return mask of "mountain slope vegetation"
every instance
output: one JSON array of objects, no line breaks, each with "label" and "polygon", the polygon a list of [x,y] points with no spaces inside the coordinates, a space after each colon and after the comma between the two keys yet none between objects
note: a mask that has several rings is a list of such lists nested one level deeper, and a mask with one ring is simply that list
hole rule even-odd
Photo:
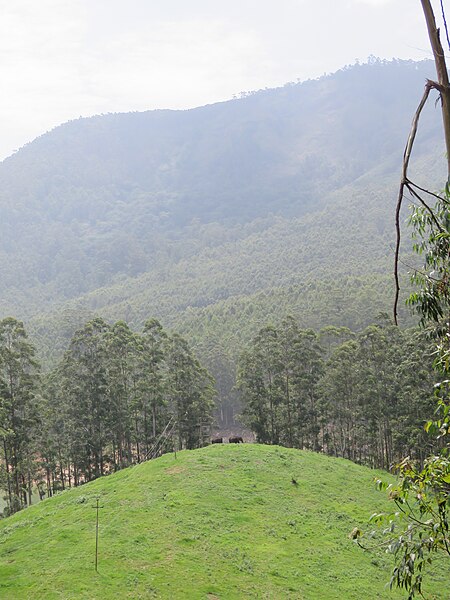
[{"label": "mountain slope vegetation", "polygon": [[[137,276],[149,273],[148,287],[156,287],[152,276],[161,282],[163,272],[172,280],[186,260],[201,261],[206,252],[230,254],[229,244],[251,244],[257,251],[259,239],[280,241],[284,236],[277,219],[297,219],[340,204],[340,199],[358,198],[358,205],[370,210],[374,191],[379,210],[387,205],[376,194],[385,194],[386,176],[397,172],[401,149],[418,90],[431,67],[429,63],[377,63],[369,65],[358,65],[321,79],[252,94],[244,98],[188,111],[156,111],[102,116],[70,122],[35,140],[0,165],[0,208],[3,216],[0,226],[0,281],[4,291],[2,312],[17,304],[24,313],[36,313],[49,305],[116,283],[132,283]],[[425,116],[420,154],[428,157],[427,172],[436,155],[436,137],[439,130],[439,117],[431,112]],[[300,260],[296,271],[302,273],[308,261]],[[309,231],[313,218],[299,225]],[[268,284],[255,278],[258,290]],[[374,214],[376,226],[384,226]],[[204,304],[215,299],[206,296]]]},{"label": "mountain slope vegetation", "polygon": [[[371,484],[374,472],[345,460],[331,458],[305,451],[257,445],[218,445],[199,450],[166,455],[46,500],[0,523],[0,598],[28,599],[79,598],[188,598],[192,599],[285,598],[308,600],[385,598],[390,565],[386,554],[365,553],[349,540],[348,533],[357,524],[364,523],[373,511],[387,508],[385,499]],[[448,581],[438,569],[430,579],[431,598],[444,598]],[[94,571],[95,527],[95,506],[97,497],[100,501],[99,572]],[[402,597],[398,591],[392,591],[390,598]]]},{"label": "mountain slope vegetation", "polygon": [[[381,312],[390,312],[392,289],[391,280],[395,191],[406,132],[425,78],[433,72],[432,62],[374,61],[353,66],[319,79],[252,93],[238,99],[187,111],[160,111],[106,115],[69,122],[40,137],[0,164],[0,316],[12,315],[25,320],[45,366],[56,363],[77,328],[97,314],[112,321],[124,319],[137,331],[150,316],[160,319],[164,326],[183,331],[217,379],[220,375],[215,347],[226,353],[230,369],[242,347],[263,323],[293,314],[305,328],[334,324],[361,330]],[[439,112],[430,106],[424,114],[413,163],[420,182],[436,189],[444,179],[439,167],[443,150]],[[402,322],[412,323],[406,312]]]}]

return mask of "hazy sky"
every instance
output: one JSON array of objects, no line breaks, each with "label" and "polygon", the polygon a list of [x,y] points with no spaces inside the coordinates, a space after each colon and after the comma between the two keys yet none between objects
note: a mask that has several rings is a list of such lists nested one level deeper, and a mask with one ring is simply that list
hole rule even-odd
[{"label": "hazy sky", "polygon": [[[314,78],[370,56],[423,59],[431,56],[419,0],[74,0],[0,0],[0,79],[2,87],[0,98],[0,160],[36,136],[69,119],[101,113],[159,108],[186,108],[228,99],[242,91],[278,86],[290,81]],[[435,10],[440,17],[439,1],[434,0]]]}]

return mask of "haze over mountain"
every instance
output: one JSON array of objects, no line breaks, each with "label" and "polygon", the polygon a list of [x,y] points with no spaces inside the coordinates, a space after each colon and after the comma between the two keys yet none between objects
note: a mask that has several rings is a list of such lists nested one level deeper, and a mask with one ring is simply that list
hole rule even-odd
[{"label": "haze over mountain", "polygon": [[[28,321],[46,359],[58,356],[76,326],[93,312],[115,319],[123,318],[136,327],[151,315],[184,332],[201,347],[211,341],[225,343],[230,353],[261,323],[293,311],[308,327],[332,323],[361,328],[389,307],[395,195],[404,143],[426,77],[433,77],[433,62],[373,61],[369,64],[355,65],[320,79],[256,92],[239,99],[185,111],[159,111],[105,115],[69,122],[42,136],[0,164],[0,256],[1,316],[12,314]],[[437,189],[444,179],[443,146],[439,111],[430,106],[423,116],[413,165],[422,183]]]}]

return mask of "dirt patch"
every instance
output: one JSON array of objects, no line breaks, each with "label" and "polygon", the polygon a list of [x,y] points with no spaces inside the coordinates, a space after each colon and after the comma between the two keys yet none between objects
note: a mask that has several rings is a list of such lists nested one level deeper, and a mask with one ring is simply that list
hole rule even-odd
[{"label": "dirt patch", "polygon": [[213,594],[209,593],[207,595],[207,599],[210,600],[219,600],[221,599],[217,596]]},{"label": "dirt patch", "polygon": [[174,474],[178,474],[184,471],[185,471],[185,467],[178,466],[175,466],[165,469],[165,472],[170,475]]}]

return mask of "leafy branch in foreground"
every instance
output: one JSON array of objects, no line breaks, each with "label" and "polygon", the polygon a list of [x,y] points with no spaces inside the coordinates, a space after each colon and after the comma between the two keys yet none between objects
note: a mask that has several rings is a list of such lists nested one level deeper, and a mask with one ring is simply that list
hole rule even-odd
[{"label": "leafy branch in foreground", "polygon": [[[450,445],[448,441],[449,425],[450,318],[450,86],[445,57],[430,0],[421,0],[437,73],[438,82],[427,80],[423,96],[415,114],[403,157],[403,165],[398,197],[396,215],[397,240],[394,272],[396,284],[396,295],[394,305],[394,319],[396,324],[399,286],[398,273],[400,238],[399,215],[405,191],[409,192],[414,201],[419,203],[413,210],[410,222],[415,240],[414,249],[424,259],[422,269],[414,272],[412,280],[419,288],[407,301],[421,315],[421,325],[427,328],[436,342],[434,367],[443,379],[435,388],[437,399],[436,419],[426,423],[425,430],[437,439],[439,449],[421,464],[405,459],[396,466],[398,481],[397,486],[387,486],[381,481],[377,481],[380,488],[389,487],[389,496],[398,509],[395,513],[374,515],[371,520],[386,527],[382,530],[383,546],[395,556],[395,565],[389,586],[407,589],[409,600],[422,593],[424,567],[431,563],[436,554],[450,558],[450,547],[448,513],[450,509]],[[408,168],[421,112],[427,101],[431,89],[437,90],[440,97],[447,154],[448,175],[444,193],[439,196],[411,182],[408,176]],[[359,529],[354,532],[353,538],[361,545]],[[441,3],[445,28],[447,32],[444,9]],[[430,197],[434,202],[434,207],[427,204]]]},{"label": "leafy branch in foreground", "polygon": [[365,545],[361,540],[367,536],[352,535],[358,544],[367,549],[381,546],[395,557],[395,565],[389,586],[405,588],[410,599],[421,593],[425,568],[438,556],[450,557],[449,519],[450,505],[450,452],[449,435],[450,413],[450,203],[450,191],[448,185],[443,195],[435,195],[435,204],[431,209],[423,205],[414,207],[409,223],[413,229],[414,249],[423,259],[423,267],[412,274],[412,281],[419,289],[409,297],[408,304],[416,310],[421,318],[421,323],[435,342],[434,367],[441,380],[435,385],[436,411],[434,419],[427,422],[424,429],[435,442],[435,450],[422,464],[407,457],[394,467],[398,475],[397,485],[391,486],[378,479],[377,486],[381,489],[386,489],[397,510],[389,514],[374,514],[370,521],[379,525],[381,530],[370,532],[367,537],[373,540],[381,537],[380,543]]},{"label": "leafy branch in foreground", "polygon": [[[407,590],[409,600],[417,594],[422,595],[422,586],[425,567],[432,564],[434,558],[440,556],[450,556],[449,518],[450,462],[447,451],[428,458],[421,468],[406,458],[398,465],[399,477],[397,485],[388,485],[380,479],[377,480],[377,487],[388,491],[390,499],[395,503],[397,510],[391,514],[379,513],[372,515],[370,522],[382,527],[381,534],[382,542],[371,547],[384,547],[387,552],[394,555],[396,564],[393,570],[390,582],[390,588],[395,586]],[[380,537],[380,531],[371,531],[368,537],[373,540]],[[360,541],[353,535],[362,548],[369,549]],[[431,426],[440,426],[441,419]],[[444,418],[448,418],[448,406],[446,406],[446,414]]]},{"label": "leafy branch in foreground", "polygon": [[395,565],[389,586],[404,588],[410,600],[417,594],[421,595],[425,567],[431,564],[437,556],[450,557],[450,538],[449,523],[450,501],[450,446],[449,439],[450,415],[450,193],[447,185],[444,196],[436,196],[436,202],[431,211],[423,206],[414,208],[410,221],[416,241],[414,248],[423,258],[423,268],[413,274],[412,280],[420,289],[411,295],[408,302],[421,315],[421,323],[435,341],[435,352],[434,367],[442,380],[434,386],[437,405],[434,419],[425,424],[425,430],[436,442],[436,451],[421,464],[407,457],[394,467],[398,474],[398,483],[393,487],[378,479],[377,484],[380,489],[386,489],[397,510],[389,514],[374,514],[370,520],[384,529],[370,532],[367,537],[373,540],[381,537],[381,543],[367,545],[361,542],[359,532],[352,535],[359,545],[367,549],[381,546],[395,557]]}]

